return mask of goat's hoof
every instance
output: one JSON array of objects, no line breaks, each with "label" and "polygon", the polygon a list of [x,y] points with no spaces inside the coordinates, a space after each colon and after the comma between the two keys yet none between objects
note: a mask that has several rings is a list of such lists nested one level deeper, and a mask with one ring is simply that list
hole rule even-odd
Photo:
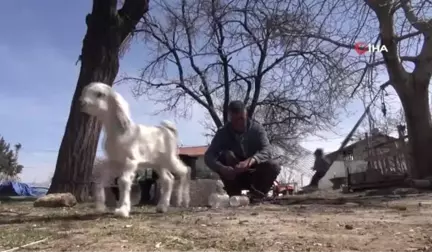
[{"label": "goat's hoof", "polygon": [[164,205],[158,205],[156,208],[156,212],[159,213],[166,213],[168,210],[168,206]]},{"label": "goat's hoof", "polygon": [[189,208],[190,204],[190,198],[188,197],[184,200],[183,200],[182,204],[183,202],[183,207],[185,208]]},{"label": "goat's hoof", "polygon": [[129,216],[129,212],[127,208],[125,207],[119,207],[121,208],[116,208],[114,211],[114,215],[125,218],[128,218]]},{"label": "goat's hoof", "polygon": [[96,205],[95,208],[96,212],[101,213],[105,213],[107,208],[106,207],[105,205]]}]

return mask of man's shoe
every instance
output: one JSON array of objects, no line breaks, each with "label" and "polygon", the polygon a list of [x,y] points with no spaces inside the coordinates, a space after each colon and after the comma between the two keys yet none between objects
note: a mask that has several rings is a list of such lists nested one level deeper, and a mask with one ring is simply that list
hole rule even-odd
[{"label": "man's shoe", "polygon": [[254,197],[250,197],[250,205],[256,205],[260,204],[265,200],[262,198]]},{"label": "man's shoe", "polygon": [[250,190],[250,195],[249,200],[250,198],[250,204],[260,204],[266,201],[267,199],[267,195],[258,190],[252,185],[251,186]]},{"label": "man's shoe", "polygon": [[266,203],[271,201],[272,199],[266,196],[258,195],[254,194],[250,194],[249,198],[251,206],[252,205],[256,205]]}]

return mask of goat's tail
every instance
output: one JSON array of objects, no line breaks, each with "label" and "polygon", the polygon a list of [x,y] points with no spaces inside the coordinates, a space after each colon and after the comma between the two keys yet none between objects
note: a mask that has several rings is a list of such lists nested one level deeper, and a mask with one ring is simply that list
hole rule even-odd
[{"label": "goat's tail", "polygon": [[161,125],[169,130],[175,134],[175,136],[179,136],[178,135],[177,129],[174,123],[170,121],[166,120],[165,120],[161,122]]}]

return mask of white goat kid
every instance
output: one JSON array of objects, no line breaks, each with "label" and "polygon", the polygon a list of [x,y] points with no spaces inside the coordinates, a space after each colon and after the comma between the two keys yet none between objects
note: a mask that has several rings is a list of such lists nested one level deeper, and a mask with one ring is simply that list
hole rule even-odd
[{"label": "white goat kid", "polygon": [[[189,207],[189,169],[179,158],[177,154],[177,141],[178,137],[176,127],[170,121],[163,121],[160,126],[146,126],[133,123],[130,117],[129,107],[124,98],[108,85],[98,82],[93,82],[84,88],[80,98],[83,112],[96,117],[103,123],[105,133],[104,148],[107,158],[107,169],[113,171],[119,169],[121,174],[118,180],[119,192],[119,206],[115,211],[116,215],[128,217],[130,210],[130,192],[133,179],[139,166],[151,168],[158,173],[161,192],[161,196],[156,208],[157,212],[166,212],[169,206],[174,182],[174,175],[179,178],[179,184],[176,205]],[[103,183],[96,184],[96,207],[100,210],[105,210],[104,184],[110,179],[112,172],[106,172],[106,178],[102,178]]]}]

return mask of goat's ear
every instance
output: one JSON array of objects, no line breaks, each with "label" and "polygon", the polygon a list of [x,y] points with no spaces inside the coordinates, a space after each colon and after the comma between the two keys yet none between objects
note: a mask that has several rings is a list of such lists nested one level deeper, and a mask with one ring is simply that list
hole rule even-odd
[{"label": "goat's ear", "polygon": [[117,129],[119,129],[122,133],[126,131],[130,125],[130,120],[127,114],[127,108],[124,108],[125,104],[120,100],[122,99],[117,93],[113,92],[110,96],[109,100],[110,113],[113,113],[115,124],[116,125],[112,125]]}]

